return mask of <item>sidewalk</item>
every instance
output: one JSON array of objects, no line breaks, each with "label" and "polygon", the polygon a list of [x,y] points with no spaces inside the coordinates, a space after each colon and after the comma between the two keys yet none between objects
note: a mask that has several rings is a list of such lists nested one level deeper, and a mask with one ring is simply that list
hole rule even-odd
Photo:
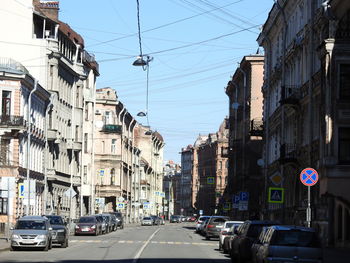
[{"label": "sidewalk", "polygon": [[6,238],[0,238],[0,253],[3,251],[8,251],[10,248],[9,242],[7,242]]}]

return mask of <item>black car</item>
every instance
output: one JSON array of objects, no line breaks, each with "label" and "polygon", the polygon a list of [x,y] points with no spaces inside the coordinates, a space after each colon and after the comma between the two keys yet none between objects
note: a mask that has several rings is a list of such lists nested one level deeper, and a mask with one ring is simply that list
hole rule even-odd
[{"label": "black car", "polygon": [[117,227],[119,227],[121,229],[125,228],[124,227],[124,219],[122,213],[118,212],[113,212],[109,213],[112,214],[116,216],[117,223]]},{"label": "black car", "polygon": [[60,244],[62,246],[61,247],[65,248],[68,247],[69,232],[64,221],[61,216],[55,215],[45,215],[49,220],[50,223],[53,230],[52,231],[52,243]]}]

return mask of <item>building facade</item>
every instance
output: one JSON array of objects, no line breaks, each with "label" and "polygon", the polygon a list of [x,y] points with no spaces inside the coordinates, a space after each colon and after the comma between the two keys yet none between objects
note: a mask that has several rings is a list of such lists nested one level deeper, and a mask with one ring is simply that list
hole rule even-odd
[{"label": "building facade", "polygon": [[324,243],[330,245],[349,246],[350,236],[347,225],[350,221],[349,193],[346,189],[349,182],[350,149],[349,144],[350,124],[348,116],[350,103],[349,96],[349,48],[350,6],[348,1],[284,1],[275,2],[258,40],[265,50],[264,112],[265,142],[264,149],[265,179],[267,188],[273,184],[273,178],[279,177],[279,186],[285,189],[285,199],[283,204],[275,205],[265,202],[265,217],[279,219],[285,223],[300,224],[307,224],[307,208],[308,190],[300,181],[298,176],[303,169],[310,167],[318,171],[320,178],[318,183],[311,187],[311,225],[318,229]]},{"label": "building facade", "polygon": [[193,189],[192,191],[193,171],[194,171],[193,166],[193,157],[194,155],[193,150],[193,146],[189,144],[186,148],[182,148],[181,155],[181,203],[182,215],[192,215],[195,211],[192,205],[192,195]]},{"label": "building facade", "polygon": [[[262,120],[263,100],[261,89],[263,85],[264,59],[264,55],[250,55],[243,58],[238,68],[229,82],[226,89],[226,93],[229,98],[229,141],[228,148],[223,149],[223,154],[228,157],[228,184],[225,193],[223,202],[230,203],[230,213],[237,218],[245,219],[259,216],[261,202],[260,198],[263,187],[263,179],[261,175],[261,170],[258,164],[258,160],[262,158],[262,148],[263,124]],[[245,197],[239,205],[235,196],[240,196],[242,192]]]}]

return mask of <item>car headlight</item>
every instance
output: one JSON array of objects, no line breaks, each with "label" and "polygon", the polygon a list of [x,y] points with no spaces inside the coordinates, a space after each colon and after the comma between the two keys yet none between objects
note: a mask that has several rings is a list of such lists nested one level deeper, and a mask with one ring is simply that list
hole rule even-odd
[{"label": "car headlight", "polygon": [[39,235],[38,234],[37,239],[46,239],[46,235]]},{"label": "car headlight", "polygon": [[76,225],[75,228],[78,229],[80,228],[79,225]]},{"label": "car headlight", "polygon": [[63,229],[59,229],[55,231],[59,232],[65,232],[65,230]]},{"label": "car headlight", "polygon": [[91,226],[92,229],[95,229],[96,227],[96,225]]},{"label": "car headlight", "polygon": [[10,237],[13,239],[19,239],[21,237],[18,235],[14,234]]}]

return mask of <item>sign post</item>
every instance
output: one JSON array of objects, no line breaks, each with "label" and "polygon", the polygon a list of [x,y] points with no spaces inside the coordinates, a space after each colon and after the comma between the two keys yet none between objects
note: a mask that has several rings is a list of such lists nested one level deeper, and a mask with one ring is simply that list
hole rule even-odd
[{"label": "sign post", "polygon": [[306,212],[306,219],[308,227],[311,227],[311,189],[310,187],[314,185],[318,182],[319,176],[316,170],[312,168],[305,168],[300,174],[300,179],[303,184],[308,187],[308,204]]}]

